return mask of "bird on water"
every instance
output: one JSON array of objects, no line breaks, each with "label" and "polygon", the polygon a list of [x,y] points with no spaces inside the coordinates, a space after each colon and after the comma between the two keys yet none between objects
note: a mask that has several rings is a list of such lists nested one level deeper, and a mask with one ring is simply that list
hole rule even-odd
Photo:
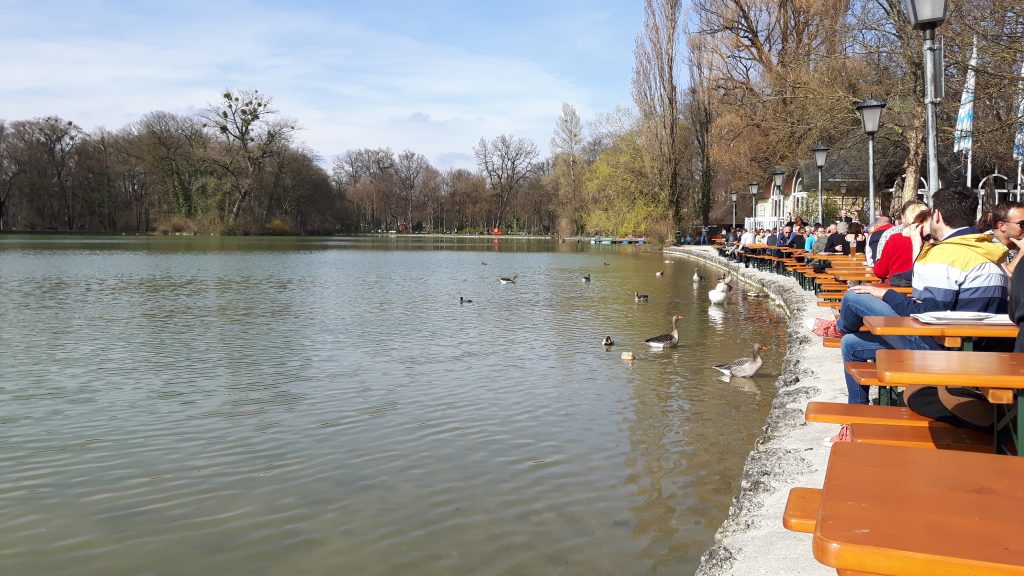
[{"label": "bird on water", "polygon": [[460,296],[460,305],[463,304],[470,303],[474,302],[470,299],[465,299],[464,297]]},{"label": "bird on water", "polygon": [[741,358],[728,363],[712,366],[716,369],[730,376],[747,377],[751,377],[755,375],[762,366],[764,362],[759,354],[768,348],[760,344],[754,344],[752,351],[752,357],[748,358]]},{"label": "bird on water", "polygon": [[605,346],[613,346],[614,342],[610,336],[606,336],[603,341],[602,344]]},{"label": "bird on water", "polygon": [[681,315],[674,315],[672,318],[672,332],[652,337],[644,341],[653,348],[667,348],[674,347],[678,344],[679,336],[677,324],[679,320],[683,318]]},{"label": "bird on water", "polygon": [[516,283],[517,275],[513,275],[512,277],[500,277],[499,280],[502,284],[514,284]]},{"label": "bird on water", "polygon": [[648,302],[649,300],[649,295],[645,294],[640,294],[637,292],[635,292],[635,302],[639,303],[642,302]]}]

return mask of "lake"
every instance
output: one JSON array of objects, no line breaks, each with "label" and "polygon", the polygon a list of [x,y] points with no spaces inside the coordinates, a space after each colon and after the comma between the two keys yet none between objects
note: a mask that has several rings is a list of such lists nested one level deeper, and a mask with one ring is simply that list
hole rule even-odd
[{"label": "lake", "polygon": [[[42,236],[0,235],[0,462],[0,575],[91,575],[188,574],[257,575],[673,574],[692,573],[727,512],[744,464],[770,408],[786,345],[776,308],[741,285],[724,306],[710,306],[706,295],[718,272],[698,266],[707,281],[693,284],[694,262],[671,262],[645,246],[607,246],[505,238],[250,238]],[[755,341],[772,347],[757,378],[728,380],[710,366],[746,355]],[[642,340],[669,331],[673,313],[683,314],[679,348],[652,352]],[[635,304],[633,291],[650,294],[650,303]],[[628,349],[637,355],[632,365],[619,358]],[[518,282],[502,286],[497,277],[513,275]],[[607,334],[617,343],[608,350],[600,343]]]}]

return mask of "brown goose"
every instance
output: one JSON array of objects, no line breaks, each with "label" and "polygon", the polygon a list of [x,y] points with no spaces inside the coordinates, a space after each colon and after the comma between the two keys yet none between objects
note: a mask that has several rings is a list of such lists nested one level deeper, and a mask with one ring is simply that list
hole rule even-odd
[{"label": "brown goose", "polygon": [[679,337],[677,325],[678,320],[684,318],[680,315],[674,315],[672,318],[672,330],[670,333],[664,334],[649,338],[645,342],[653,348],[667,348],[677,346]]},{"label": "brown goose", "polygon": [[716,365],[713,367],[730,376],[747,377],[751,377],[755,375],[761,367],[763,363],[760,353],[768,348],[760,344],[754,344],[752,351],[754,357],[750,358],[741,358],[726,364]]}]

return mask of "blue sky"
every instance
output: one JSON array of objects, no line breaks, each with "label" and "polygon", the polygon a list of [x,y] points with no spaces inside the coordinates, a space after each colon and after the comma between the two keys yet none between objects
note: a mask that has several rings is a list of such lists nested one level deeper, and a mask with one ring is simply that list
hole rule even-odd
[{"label": "blue sky", "polygon": [[255,88],[272,96],[277,108],[304,128],[297,137],[328,163],[349,148],[387,146],[421,152],[437,167],[473,167],[472,148],[479,140],[505,133],[533,139],[544,154],[563,101],[573,104],[584,119],[629,103],[633,45],[643,17],[641,0],[575,0],[491,2],[453,0],[341,2],[302,0],[294,2],[232,1],[125,2],[110,0],[42,1],[0,0],[0,116],[8,121],[56,114],[89,130],[102,126],[115,130],[156,109],[191,114],[215,101],[224,88]]}]

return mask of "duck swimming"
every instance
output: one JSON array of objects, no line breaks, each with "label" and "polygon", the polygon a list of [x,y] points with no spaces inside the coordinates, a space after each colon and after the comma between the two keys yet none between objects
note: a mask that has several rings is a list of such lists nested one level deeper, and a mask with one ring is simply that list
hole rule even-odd
[{"label": "duck swimming", "polygon": [[470,299],[466,299],[461,296],[460,297],[460,304],[470,303],[474,302]]},{"label": "duck swimming", "polygon": [[760,344],[754,344],[752,351],[753,358],[741,358],[727,364],[715,365],[714,368],[730,376],[747,377],[754,376],[762,366],[763,362],[760,356],[761,352],[768,348]]},{"label": "duck swimming", "polygon": [[514,284],[516,283],[517,275],[513,275],[511,278],[507,277],[500,277],[499,280],[502,284]]},{"label": "duck swimming", "polygon": [[680,315],[674,315],[672,318],[672,332],[652,337],[644,341],[653,348],[666,348],[675,347],[678,343],[679,337],[677,324],[678,320],[684,318]]},{"label": "duck swimming", "polygon": [[664,272],[665,271],[657,271],[656,274],[657,277],[659,277],[663,276]]},{"label": "duck swimming", "polygon": [[649,295],[645,294],[640,294],[637,292],[635,292],[635,302],[639,303],[642,302],[648,302],[649,300]]},{"label": "duck swimming", "polygon": [[610,336],[606,336],[603,341],[602,344],[607,347],[608,346],[613,346],[614,342]]},{"label": "duck swimming", "polygon": [[582,277],[582,282],[586,283],[591,281],[591,275],[589,274],[587,274]]}]

